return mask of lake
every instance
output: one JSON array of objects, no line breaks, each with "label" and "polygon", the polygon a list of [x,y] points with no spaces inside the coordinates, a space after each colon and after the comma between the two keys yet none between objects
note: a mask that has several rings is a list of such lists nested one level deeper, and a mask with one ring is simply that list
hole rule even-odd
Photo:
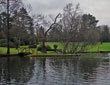
[{"label": "lake", "polygon": [[110,54],[94,54],[90,55],[89,53],[89,55],[69,57],[68,56],[63,58],[64,57],[58,57],[60,58],[55,57],[45,58],[29,57],[25,58],[16,57],[6,58],[0,58],[0,85],[9,85],[7,84],[14,85],[110,85]]}]

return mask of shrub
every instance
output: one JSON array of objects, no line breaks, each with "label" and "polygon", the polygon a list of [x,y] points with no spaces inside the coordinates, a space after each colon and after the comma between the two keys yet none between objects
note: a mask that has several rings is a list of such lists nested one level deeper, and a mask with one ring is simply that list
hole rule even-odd
[{"label": "shrub", "polygon": [[7,39],[0,39],[0,44],[7,43]]},{"label": "shrub", "polygon": [[[48,45],[44,46],[46,47],[46,51],[53,51],[53,49],[50,49],[52,48]],[[36,49],[39,51],[43,50],[42,49],[42,46],[40,46]]]},{"label": "shrub", "polygon": [[0,54],[2,54],[2,51],[0,49]]},{"label": "shrub", "polygon": [[58,45],[54,44],[53,46],[55,50],[57,49]]},{"label": "shrub", "polygon": [[29,45],[29,48],[36,48],[38,47],[34,44],[35,45]]},{"label": "shrub", "polygon": [[46,45],[46,50],[50,50],[52,48],[48,45]]},{"label": "shrub", "polygon": [[[10,43],[10,48],[15,48],[16,46],[14,43],[10,42],[9,45]],[[4,43],[0,45],[2,47],[7,47],[7,43]]]},{"label": "shrub", "polygon": [[36,49],[39,51],[41,51],[42,47],[43,46],[40,46]]}]

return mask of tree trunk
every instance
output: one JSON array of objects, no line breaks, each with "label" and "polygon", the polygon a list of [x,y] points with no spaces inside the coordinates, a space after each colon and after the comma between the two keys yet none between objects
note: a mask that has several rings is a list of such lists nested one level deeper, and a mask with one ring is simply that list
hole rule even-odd
[{"label": "tree trunk", "polygon": [[46,41],[45,38],[45,36],[42,42],[42,53],[46,53],[46,49],[45,42]]},{"label": "tree trunk", "polygon": [[64,46],[63,52],[65,55],[69,42],[66,42]]},{"label": "tree trunk", "polygon": [[8,30],[7,35],[7,55],[10,55],[10,43],[9,45],[10,39],[10,35],[9,28],[10,30],[9,23],[9,0],[7,0],[7,32]]}]

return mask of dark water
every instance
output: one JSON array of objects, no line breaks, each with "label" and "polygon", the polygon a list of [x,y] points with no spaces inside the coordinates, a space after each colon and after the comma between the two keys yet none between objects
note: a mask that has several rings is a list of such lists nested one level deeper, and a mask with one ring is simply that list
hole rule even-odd
[{"label": "dark water", "polygon": [[105,54],[107,55],[93,55],[77,57],[59,58],[21,58],[17,57],[7,58],[0,58],[0,85],[110,85],[110,54]]}]

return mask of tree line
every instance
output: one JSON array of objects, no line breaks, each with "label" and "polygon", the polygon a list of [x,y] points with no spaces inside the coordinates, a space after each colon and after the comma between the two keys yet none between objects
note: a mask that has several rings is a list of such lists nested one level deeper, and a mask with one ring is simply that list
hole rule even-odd
[{"label": "tree line", "polygon": [[[98,42],[110,42],[110,37],[109,26],[105,25],[101,25],[99,26],[97,25],[99,21],[99,20],[96,19],[96,17],[90,14],[88,14],[82,13],[82,11],[79,4],[73,5],[72,3],[68,3],[63,9],[63,13],[60,13],[55,16],[57,17],[48,16],[48,18],[41,14],[33,15],[30,14],[30,9],[25,7],[22,1],[23,0],[14,0],[17,2],[11,2],[9,10],[10,10],[9,15],[9,22],[10,30],[9,28],[10,35],[9,34],[10,38],[10,47],[15,47],[17,48],[22,45],[32,45],[36,44],[41,43],[42,51],[42,52],[46,52],[46,48],[45,43],[46,41],[51,42],[61,42],[63,46],[63,48],[62,52],[64,53],[68,52],[72,53],[77,51],[84,51],[88,45],[93,45],[97,43]],[[7,5],[2,2],[1,1],[0,8],[0,46],[7,46],[7,17],[6,6]]]}]

